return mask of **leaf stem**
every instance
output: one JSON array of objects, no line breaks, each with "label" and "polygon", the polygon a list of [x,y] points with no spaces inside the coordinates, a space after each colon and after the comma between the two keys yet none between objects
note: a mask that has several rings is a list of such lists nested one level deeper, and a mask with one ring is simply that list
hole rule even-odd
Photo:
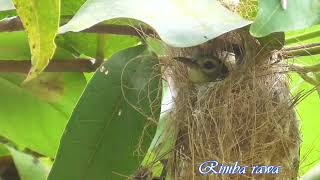
[{"label": "leaf stem", "polygon": [[311,44],[298,45],[296,46],[286,47],[281,50],[284,54],[290,57],[293,56],[307,56],[320,54],[320,43],[309,43]]},{"label": "leaf stem", "polygon": [[[143,27],[137,27],[126,25],[105,24],[98,24],[91,27],[81,31],[80,32],[92,33],[103,34],[109,34],[128,35],[137,36],[139,37],[149,35],[147,36],[152,36],[158,38],[159,38],[156,32],[153,30],[149,28]],[[0,32],[7,32],[20,31],[24,30],[23,24],[22,23],[19,17],[15,16],[15,17],[6,18],[0,21]]]},{"label": "leaf stem", "polygon": [[[96,68],[90,59],[82,59],[64,60],[60,60],[54,59],[56,60],[51,60],[49,64],[44,71],[49,72],[93,72],[97,69]],[[17,60],[0,60],[0,72],[13,72],[28,73],[31,67],[31,61],[29,60],[15,61]]]}]

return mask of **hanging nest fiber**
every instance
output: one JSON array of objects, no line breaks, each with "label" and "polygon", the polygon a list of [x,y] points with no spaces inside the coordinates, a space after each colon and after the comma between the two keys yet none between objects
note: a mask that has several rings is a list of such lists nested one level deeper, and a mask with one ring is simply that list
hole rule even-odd
[{"label": "hanging nest fiber", "polygon": [[[207,179],[275,179],[284,180],[297,178],[299,159],[299,147],[300,143],[299,126],[294,110],[295,98],[291,96],[288,87],[288,79],[285,73],[286,67],[279,55],[260,44],[258,40],[250,36],[247,30],[240,30],[229,33],[196,47],[186,48],[169,48],[169,59],[167,63],[166,77],[171,87],[177,92],[174,101],[175,105],[171,112],[172,125],[176,131],[174,147],[169,156],[167,167],[167,177],[171,179]],[[221,59],[229,69],[228,75],[222,80],[205,83],[193,83],[188,78],[187,67],[182,63],[172,59],[177,56],[190,57],[195,50],[207,55],[211,54],[222,56],[229,54],[228,58]],[[214,169],[217,173],[199,174],[199,166],[205,161],[215,161],[219,163]],[[227,169],[221,169],[221,165],[227,165],[234,166],[236,162],[238,166],[247,166],[244,174],[234,173]],[[260,168],[256,173],[252,173],[253,166],[271,166],[278,167],[278,172],[266,174],[266,167]],[[208,168],[202,167],[205,172]]]}]

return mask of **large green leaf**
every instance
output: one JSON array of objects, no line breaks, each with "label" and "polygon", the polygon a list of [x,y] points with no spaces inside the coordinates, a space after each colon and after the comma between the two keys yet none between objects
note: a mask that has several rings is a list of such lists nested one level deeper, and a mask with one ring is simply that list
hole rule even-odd
[{"label": "large green leaf", "polygon": [[192,46],[205,42],[226,32],[242,27],[250,23],[234,13],[230,11],[223,6],[216,0],[201,0],[195,1],[173,0],[164,0],[160,1],[156,0],[112,0],[108,1],[102,0],[88,0],[80,9],[76,15],[65,25],[60,28],[60,34],[69,31],[75,31],[77,32],[90,27],[105,20],[122,17],[131,18],[143,21],[154,28],[165,42],[173,46],[185,47]]},{"label": "large green leaf", "polygon": [[[319,110],[320,104],[320,99],[316,90],[313,93],[309,95],[302,101],[298,104],[296,108],[298,116],[300,120],[301,126],[302,141],[300,153],[300,174],[302,175],[315,165],[318,162],[320,162],[320,138],[319,140],[320,135],[319,131],[314,129],[320,126],[318,117],[320,116]],[[294,95],[301,91],[305,93],[312,89],[313,86],[303,81],[297,74],[291,75],[292,83],[291,81],[292,92]]]},{"label": "large green leaf", "polygon": [[48,165],[44,163],[40,160],[32,156],[16,150],[15,149],[8,146],[7,147],[7,148],[10,152],[13,159],[16,167],[20,176],[21,180],[44,180],[47,178],[49,171],[50,167]]},{"label": "large green leaf", "polygon": [[25,60],[30,59],[31,55],[30,52],[28,45],[26,33],[22,32],[1,32],[0,35],[0,59],[3,60]]},{"label": "large green leaf", "polygon": [[[269,34],[273,32],[276,32],[292,30],[304,28],[312,25],[320,23],[320,3],[318,0],[259,0],[259,9],[258,14],[254,22],[251,26],[250,30],[251,34],[257,37],[261,37]],[[287,8],[283,8],[281,5],[281,1],[287,1]]]},{"label": "large green leaf", "polygon": [[301,180],[319,180],[320,178],[320,164],[318,163],[303,176],[302,175]]},{"label": "large green leaf", "polygon": [[[35,151],[53,158],[58,147],[59,140],[68,119],[86,83],[83,74],[79,73],[43,73],[36,79],[28,83],[24,86],[21,86],[21,82],[27,77],[23,74],[7,73],[0,73],[0,91],[1,95],[0,112],[0,136],[4,136],[18,145],[18,146],[27,147]],[[0,60],[23,60],[30,59],[31,55],[28,46],[27,37],[25,32],[12,32],[8,33],[4,32],[0,34]],[[69,53],[58,48],[55,55],[56,58],[65,59],[72,57]]]},{"label": "large green leaf", "polygon": [[[86,0],[76,0],[78,1],[70,0],[61,0],[61,15],[64,16],[69,16],[74,15],[81,6],[85,1]],[[0,0],[0,11],[5,11],[15,9],[15,8],[11,0]]]},{"label": "large green leaf", "polygon": [[[157,64],[156,57],[149,52],[144,45],[123,50],[114,55],[100,67],[90,81],[85,91],[82,95],[71,117],[63,135],[57,155],[51,172],[48,179],[51,180],[67,180],[74,179],[81,180],[124,179],[118,174],[127,175],[132,174],[134,169],[136,169],[142,159],[137,153],[138,144],[143,131],[146,124],[158,120],[160,112],[161,82],[159,74],[161,69]],[[149,145],[156,129],[152,124],[144,132],[143,140],[140,148],[145,152]]]},{"label": "large green leaf", "polygon": [[32,67],[26,81],[30,80],[36,77],[39,73],[43,71],[49,62],[50,59],[53,55],[56,47],[54,43],[54,40],[58,30],[59,25],[60,13],[60,0],[13,0],[18,14],[28,34],[29,44],[32,56],[31,58],[32,62]]},{"label": "large green leaf", "polygon": [[74,15],[81,6],[86,0],[61,0],[61,15]]},{"label": "large green leaf", "polygon": [[174,125],[173,120],[170,115],[174,104],[174,99],[172,91],[169,88],[168,84],[163,80],[163,94],[161,106],[161,114],[155,135],[149,147],[147,154],[146,154],[142,163],[142,166],[151,168],[153,178],[154,177],[160,177],[163,170],[163,164],[160,162],[165,162],[168,158],[169,153],[172,149],[174,144],[174,138],[177,134],[177,129]]},{"label": "large green leaf", "polygon": [[73,108],[85,85],[85,80],[82,74],[76,73],[64,73],[60,74],[46,73],[40,75],[37,79],[32,81],[25,86],[21,86],[21,82],[27,77],[22,74],[8,74],[0,73],[0,92],[1,96],[0,109],[0,135],[5,137],[20,146],[29,148],[42,154],[52,157],[54,156],[58,147],[59,140],[65,126]]},{"label": "large green leaf", "polygon": [[292,31],[286,32],[286,45],[290,45],[288,46],[295,45],[300,45],[309,43],[313,43],[320,42],[320,25],[314,25],[314,26],[307,28],[306,28],[299,30]]},{"label": "large green leaf", "polygon": [[[62,35],[58,36],[56,40],[57,46],[65,49],[71,52],[75,51],[79,53],[87,56],[94,57],[96,56],[97,48],[97,36],[96,34],[88,33],[67,33]],[[105,57],[108,58],[114,53],[120,50],[137,45],[139,41],[139,39],[135,37],[125,35],[121,36],[117,35],[113,35],[109,34],[111,35],[106,35],[106,45],[104,51]]]},{"label": "large green leaf", "polygon": [[5,145],[1,144],[0,145],[0,158],[4,156],[6,156],[10,155],[10,153],[6,147]]},{"label": "large green leaf", "polygon": [[[18,31],[16,32],[1,32],[0,35],[0,60],[30,60],[31,56],[30,50],[28,46],[28,41],[26,33],[22,31]],[[74,59],[74,58],[71,53],[67,51],[62,47],[58,46],[53,57],[53,59]],[[72,42],[68,41],[64,43],[67,43],[73,45]],[[77,43],[81,44],[79,43],[83,43],[86,41],[82,41]],[[87,42],[90,43],[96,43],[94,42]],[[86,39],[85,36],[83,39],[87,40]],[[87,48],[90,45],[86,45]],[[80,37],[77,38],[80,39]]]},{"label": "large green leaf", "polygon": [[[299,117],[301,121],[301,128],[302,140],[300,156],[301,156],[300,161],[300,175],[303,175],[305,173],[316,164],[320,162],[320,138],[319,140],[320,135],[319,131],[315,131],[315,127],[320,127],[320,123],[317,117],[320,117],[319,107],[320,105],[320,99],[318,93],[314,91],[304,99],[297,105],[296,109]],[[315,43],[319,42],[319,25],[312,27],[294,31],[286,32],[286,46],[301,45],[307,43]],[[300,76],[295,73],[291,73],[291,92],[295,95],[300,92],[305,93],[313,89],[314,86],[304,81]],[[313,56],[296,57],[288,61],[291,63],[296,63],[302,65],[312,65],[320,63],[320,55],[315,55]]]}]

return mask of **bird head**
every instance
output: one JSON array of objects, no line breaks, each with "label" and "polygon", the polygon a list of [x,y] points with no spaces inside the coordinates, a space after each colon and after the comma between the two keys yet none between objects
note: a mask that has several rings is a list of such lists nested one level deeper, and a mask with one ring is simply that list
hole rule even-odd
[{"label": "bird head", "polygon": [[214,56],[209,57],[207,56],[201,56],[199,57],[194,58],[180,57],[175,57],[174,59],[187,65],[189,78],[191,80],[194,82],[206,82],[215,81],[224,78],[228,73],[228,69],[222,61],[218,58]]}]

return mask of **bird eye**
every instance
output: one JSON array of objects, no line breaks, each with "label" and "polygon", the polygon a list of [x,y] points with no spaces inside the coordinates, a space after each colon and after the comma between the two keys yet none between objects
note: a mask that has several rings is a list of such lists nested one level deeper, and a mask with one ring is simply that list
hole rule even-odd
[{"label": "bird eye", "polygon": [[203,68],[208,69],[214,69],[216,66],[213,62],[209,61],[207,61],[203,64]]}]

